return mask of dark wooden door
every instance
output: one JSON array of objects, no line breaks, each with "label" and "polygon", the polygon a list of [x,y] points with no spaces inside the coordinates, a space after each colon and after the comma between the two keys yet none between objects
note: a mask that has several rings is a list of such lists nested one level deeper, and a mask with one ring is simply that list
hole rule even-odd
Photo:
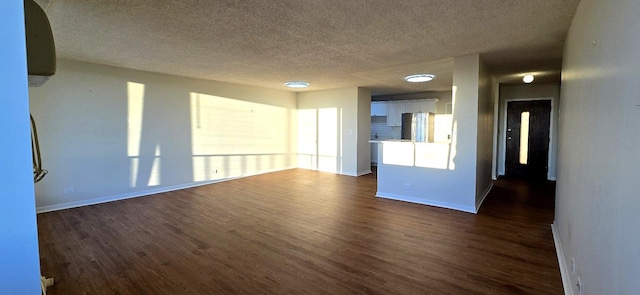
[{"label": "dark wooden door", "polygon": [[510,176],[523,177],[535,179],[546,179],[548,169],[549,137],[551,106],[551,100],[539,100],[535,101],[518,101],[508,102],[507,108],[506,153],[506,175]]}]

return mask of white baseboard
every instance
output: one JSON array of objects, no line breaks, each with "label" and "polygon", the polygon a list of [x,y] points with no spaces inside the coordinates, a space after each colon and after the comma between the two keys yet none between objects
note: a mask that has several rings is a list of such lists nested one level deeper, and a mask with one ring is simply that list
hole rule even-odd
[{"label": "white baseboard", "polygon": [[480,199],[476,201],[476,205],[475,212],[473,213],[477,213],[479,210],[483,202],[490,192],[494,184],[492,181],[483,193]]},{"label": "white baseboard", "polygon": [[372,173],[372,170],[368,170],[356,172],[344,172],[328,171],[315,169],[303,167],[296,167],[299,169],[303,169],[313,171],[328,173],[331,173],[341,175],[357,177]]},{"label": "white baseboard", "polygon": [[372,173],[371,169],[366,171],[360,171],[353,173],[355,172],[344,172],[340,173],[336,172],[336,174],[344,175],[348,176],[357,177],[367,174]]},{"label": "white baseboard", "polygon": [[292,169],[295,169],[296,167],[287,168],[264,171],[253,174],[214,180],[190,183],[164,187],[156,188],[148,190],[135,192],[84,200],[37,207],[36,209],[36,213],[42,213],[67,209],[104,203],[121,200],[151,195],[161,193],[196,187],[206,185],[242,178],[267,173]]},{"label": "white baseboard", "polygon": [[376,197],[401,201],[426,205],[455,210],[471,213],[476,213],[475,208],[471,206],[465,206],[463,205],[444,202],[426,199],[412,197],[406,196],[383,193],[378,191],[376,194]]},{"label": "white baseboard", "polygon": [[357,173],[357,176],[361,176],[365,175],[370,174],[373,172],[369,169],[370,170],[361,171]]},{"label": "white baseboard", "polygon": [[566,261],[563,250],[560,240],[559,235],[555,221],[551,225],[552,233],[556,250],[560,271],[565,295],[573,295],[573,289],[571,283],[569,268],[566,264]]},{"label": "white baseboard", "polygon": [[161,193],[190,188],[219,182],[232,179],[232,178],[219,180],[202,182],[171,186],[154,189],[117,195],[77,201],[45,206],[37,207],[35,212],[41,213],[73,208],[104,203],[121,200],[151,195]]}]

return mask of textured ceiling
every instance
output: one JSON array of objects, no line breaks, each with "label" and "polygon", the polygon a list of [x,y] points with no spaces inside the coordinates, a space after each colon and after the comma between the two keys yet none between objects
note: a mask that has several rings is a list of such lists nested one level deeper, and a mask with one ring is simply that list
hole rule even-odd
[{"label": "textured ceiling", "polygon": [[[245,0],[180,0],[36,0],[47,11],[52,27],[59,57],[141,70],[285,90],[284,81],[301,80],[312,83],[306,91],[359,86],[372,89],[373,95],[450,90],[452,85],[453,57],[479,53],[501,83],[516,83],[525,72],[539,73],[535,82],[560,81],[560,74],[563,44],[579,0]],[[431,73],[437,76],[433,82],[413,84],[402,81],[403,76],[416,73]]]}]

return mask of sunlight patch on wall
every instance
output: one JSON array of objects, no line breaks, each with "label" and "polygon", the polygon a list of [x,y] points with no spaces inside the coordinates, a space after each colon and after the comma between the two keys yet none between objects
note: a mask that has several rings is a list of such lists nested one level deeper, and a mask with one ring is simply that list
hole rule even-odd
[{"label": "sunlight patch on wall", "polygon": [[130,176],[130,187],[136,187],[137,177],[138,179],[139,163],[139,158],[135,157],[131,157],[129,158],[130,162],[129,174]]},{"label": "sunlight patch on wall", "polygon": [[298,167],[302,168],[315,170],[318,168],[317,147],[317,133],[318,129],[317,122],[317,109],[302,109],[298,111]]},{"label": "sunlight patch on wall", "polygon": [[439,169],[447,169],[449,147],[449,144],[420,143],[419,143],[415,143],[415,166],[419,167]]},{"label": "sunlight patch on wall", "polygon": [[340,150],[339,141],[339,132],[338,128],[339,124],[337,108],[322,108],[318,110],[318,170],[337,173],[340,172],[338,168],[338,151]]},{"label": "sunlight patch on wall", "polygon": [[160,184],[161,182],[161,170],[160,164],[161,166],[161,160],[160,156],[161,156],[160,146],[156,144],[155,151],[153,161],[153,162],[150,173],[148,183],[147,181],[147,186],[155,186]]},{"label": "sunlight patch on wall", "polygon": [[342,138],[342,134],[340,131],[342,125],[341,111],[337,108],[321,108],[319,109],[302,109],[298,110],[298,167],[308,169],[337,173],[341,173],[342,168],[341,157],[342,150],[341,146]]},{"label": "sunlight patch on wall", "polygon": [[203,181],[224,178],[224,171],[219,171],[216,167],[223,167],[224,165],[222,157],[212,156],[193,156],[193,173],[194,181]]},{"label": "sunlight patch on wall", "polygon": [[285,108],[246,101],[192,92],[190,96],[192,148],[192,161],[194,181],[204,181],[252,174],[281,167],[282,163],[287,163],[290,150],[287,130],[290,130],[290,111]]},{"label": "sunlight patch on wall", "polygon": [[455,162],[454,160],[456,156],[457,152],[457,129],[458,125],[457,119],[454,119],[457,114],[456,102],[457,100],[457,86],[453,84],[452,89],[452,100],[451,111],[453,123],[452,121],[451,139],[450,137],[451,142],[450,144],[448,170],[455,170]]},{"label": "sunlight patch on wall", "polygon": [[414,166],[414,144],[407,142],[383,142],[383,157],[382,159],[384,164],[391,165]]},{"label": "sunlight patch on wall", "polygon": [[457,152],[456,148],[457,144],[457,120],[453,122],[453,123],[450,148],[449,152],[448,167],[449,170],[455,170],[455,159]]},{"label": "sunlight patch on wall", "polygon": [[135,187],[137,182],[139,167],[140,143],[141,139],[144,102],[144,97],[145,85],[143,84],[132,82],[127,82],[127,92],[128,96],[127,107],[127,154],[130,160],[130,187]]},{"label": "sunlight patch on wall", "polygon": [[382,149],[382,163],[388,165],[412,166],[416,167],[438,169],[446,169],[455,170],[455,165],[453,160],[455,156],[455,147],[456,141],[451,139],[453,138],[452,134],[455,134],[456,123],[452,123],[452,115],[446,114],[444,115],[436,115],[434,122],[434,142],[415,142],[409,141],[383,142]]},{"label": "sunlight patch on wall", "polygon": [[128,118],[127,116],[128,124],[128,147],[127,151],[129,156],[139,156],[143,114],[144,98],[144,93],[145,85],[143,84],[131,82],[127,82],[128,102]]}]

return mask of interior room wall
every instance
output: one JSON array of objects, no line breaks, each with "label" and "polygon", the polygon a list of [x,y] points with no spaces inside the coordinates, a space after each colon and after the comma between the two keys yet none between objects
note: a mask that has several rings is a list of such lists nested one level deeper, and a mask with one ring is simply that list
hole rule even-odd
[{"label": "interior room wall", "polygon": [[13,0],[0,2],[0,17],[4,26],[0,33],[0,54],[6,58],[0,59],[0,86],[3,92],[0,98],[0,131],[2,138],[0,145],[0,182],[2,201],[0,208],[0,231],[2,238],[0,245],[0,286],[3,294],[40,294],[40,273],[33,177],[32,170],[29,113],[29,101],[27,87],[27,71],[25,41],[23,1]]},{"label": "interior room wall", "polygon": [[[637,294],[640,287],[640,239],[637,227],[640,222],[640,182],[638,178],[640,163],[640,95],[640,60],[638,56],[640,41],[638,37],[640,2],[635,0],[608,1],[604,0],[582,0],[579,5],[566,40],[563,63],[560,108],[556,202],[554,233],[566,284],[574,294],[580,294],[577,284],[579,278],[582,285],[582,294]],[[575,261],[575,272],[571,271],[571,260]]]},{"label": "interior room wall", "polygon": [[[357,87],[349,88],[302,92],[298,93],[298,123],[299,145],[298,164],[300,168],[312,169],[354,176],[358,176],[358,122],[359,110],[358,104],[359,96]],[[370,163],[370,157],[365,160]],[[370,110],[366,117],[370,117]],[[369,135],[369,130],[364,134]]]},{"label": "interior room wall", "polygon": [[431,149],[438,159],[444,163],[444,167],[423,167],[415,164],[415,159],[410,159],[411,165],[402,165],[391,163],[385,159],[388,154],[405,154],[414,155],[413,145],[409,143],[402,143],[386,142],[381,145],[383,157],[378,163],[378,196],[454,209],[473,213],[477,212],[476,203],[476,184],[478,139],[478,111],[480,63],[479,54],[454,58],[453,89],[453,112],[452,137],[451,144],[428,144],[423,148]]},{"label": "interior room wall", "polygon": [[458,176],[457,177],[465,188],[464,197],[464,203],[473,206],[476,211],[477,178],[478,134],[480,79],[481,61],[478,54],[474,54],[455,58],[454,59],[453,92],[452,99],[453,109],[452,152],[451,152]]},{"label": "interior room wall", "polygon": [[369,142],[370,138],[371,122],[370,118],[371,110],[371,90],[364,88],[358,88],[357,91],[358,96],[357,107],[357,152],[358,156],[357,163],[357,175],[362,175],[371,173],[371,145]]},{"label": "interior room wall", "polygon": [[534,83],[531,84],[511,85],[500,85],[499,117],[500,117],[499,127],[498,162],[498,175],[505,175],[505,156],[506,140],[504,132],[502,132],[506,125],[506,100],[517,99],[519,100],[549,98],[552,100],[552,106],[549,155],[548,172],[548,179],[556,181],[558,138],[558,122],[560,91],[560,84],[556,83]]},{"label": "interior room wall", "polygon": [[496,80],[483,61],[479,59],[478,96],[477,125],[477,147],[476,170],[476,208],[478,209],[492,186],[492,174],[493,146],[495,136],[494,131],[494,111]]},{"label": "interior room wall", "polygon": [[59,60],[57,73],[44,87],[31,89],[31,110],[38,123],[41,142],[43,165],[50,172],[36,188],[37,205],[40,211],[45,211],[143,195],[272,171],[296,167],[296,135],[297,125],[295,93],[138,71],[68,60]]}]

